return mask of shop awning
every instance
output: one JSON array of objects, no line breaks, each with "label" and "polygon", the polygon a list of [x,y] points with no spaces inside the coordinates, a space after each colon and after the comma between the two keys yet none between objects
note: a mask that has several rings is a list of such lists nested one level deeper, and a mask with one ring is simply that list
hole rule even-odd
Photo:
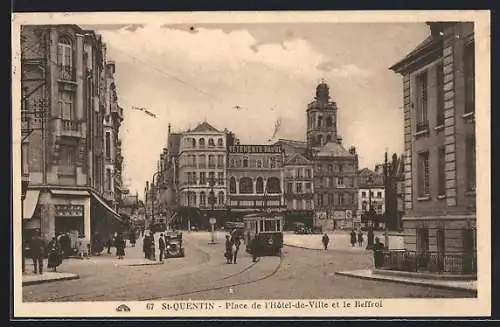
[{"label": "shop awning", "polygon": [[91,193],[93,198],[99,202],[113,217],[121,222],[124,221],[120,218],[122,217],[114,210],[102,199],[96,193],[92,192]]},{"label": "shop awning", "polygon": [[25,200],[24,198],[23,205],[23,219],[31,219],[35,211],[36,207],[37,206],[40,192],[40,190],[27,190]]},{"label": "shop awning", "polygon": [[84,190],[55,190],[53,189],[49,191],[54,195],[58,195],[62,196],[66,195],[75,196],[89,196],[89,192]]}]

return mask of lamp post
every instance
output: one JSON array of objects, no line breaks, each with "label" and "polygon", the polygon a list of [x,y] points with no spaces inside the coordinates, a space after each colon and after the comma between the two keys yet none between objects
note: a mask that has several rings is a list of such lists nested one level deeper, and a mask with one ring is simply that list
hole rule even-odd
[{"label": "lamp post", "polygon": [[156,186],[155,181],[156,176],[161,172],[158,171],[154,173],[152,179],[152,187],[154,187],[155,188],[151,190],[153,191],[151,198],[151,224],[153,224],[154,218],[154,209],[155,201],[157,184]]},{"label": "lamp post", "polygon": [[215,244],[215,226],[216,220],[214,216],[215,196],[214,189],[215,181],[215,177],[213,177],[209,179],[210,192],[209,195],[209,202],[211,206],[211,216],[209,220],[211,227],[211,239],[209,243],[210,244]]},{"label": "lamp post", "polygon": [[370,174],[367,181],[367,183],[369,187],[369,204],[368,217],[369,227],[368,225],[367,245],[366,249],[372,249],[374,244],[373,222],[374,216],[374,210],[372,206],[372,190],[373,178]]}]

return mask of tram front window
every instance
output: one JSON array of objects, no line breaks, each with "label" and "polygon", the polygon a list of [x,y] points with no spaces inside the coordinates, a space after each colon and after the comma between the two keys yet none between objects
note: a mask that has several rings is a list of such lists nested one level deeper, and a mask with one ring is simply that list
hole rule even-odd
[{"label": "tram front window", "polygon": [[275,221],[273,220],[266,220],[265,223],[265,231],[268,232],[274,232],[275,230]]}]

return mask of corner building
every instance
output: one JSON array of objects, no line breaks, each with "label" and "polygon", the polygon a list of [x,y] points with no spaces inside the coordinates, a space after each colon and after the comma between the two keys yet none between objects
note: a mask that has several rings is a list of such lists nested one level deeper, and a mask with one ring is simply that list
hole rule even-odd
[{"label": "corner building", "polygon": [[422,256],[437,254],[441,257],[454,257],[454,265],[446,260],[440,263],[441,269],[454,271],[458,269],[471,272],[476,270],[476,178],[475,155],[475,68],[474,23],[449,23],[428,23],[430,34],[420,45],[390,69],[403,76],[405,167],[405,177],[404,198],[405,214],[402,221],[405,232],[405,248]]},{"label": "corner building", "polygon": [[191,215],[191,223],[200,227],[204,227],[208,226],[208,219],[213,216],[216,217],[221,217],[225,214],[226,204],[226,136],[224,131],[220,131],[207,122],[203,122],[193,129],[182,133],[179,152],[179,193],[180,205],[186,209],[187,215]]},{"label": "corner building", "polygon": [[[34,229],[40,229],[42,238],[49,239],[61,232],[68,232],[75,236],[82,235],[89,241],[98,231],[102,236],[120,229],[122,221],[113,207],[114,189],[107,187],[105,180],[103,125],[104,117],[111,114],[105,98],[110,91],[105,84],[107,68],[106,48],[99,35],[74,25],[32,25],[21,28],[21,74],[22,100],[21,107],[23,140],[21,150],[24,180],[27,184],[26,196],[23,201],[23,237],[28,238]],[[111,146],[108,151],[117,151]]]}]

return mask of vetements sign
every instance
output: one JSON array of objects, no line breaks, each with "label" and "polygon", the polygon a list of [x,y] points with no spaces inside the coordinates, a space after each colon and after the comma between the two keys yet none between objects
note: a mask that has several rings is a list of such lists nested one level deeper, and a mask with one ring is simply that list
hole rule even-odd
[{"label": "vetements sign", "polygon": [[83,216],[84,210],[84,206],[82,205],[55,205],[55,214],[56,216],[69,217],[79,217]]}]

